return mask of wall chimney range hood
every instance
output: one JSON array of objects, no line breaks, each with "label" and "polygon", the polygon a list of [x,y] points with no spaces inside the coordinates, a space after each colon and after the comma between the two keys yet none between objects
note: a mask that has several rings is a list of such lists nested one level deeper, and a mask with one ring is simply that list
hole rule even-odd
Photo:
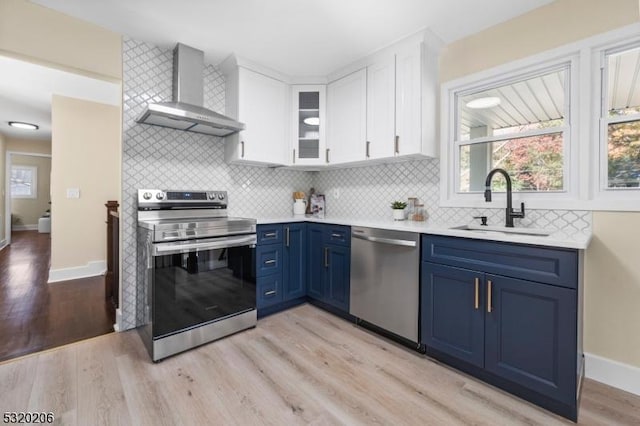
[{"label": "wall chimney range hood", "polygon": [[204,55],[203,51],[178,43],[174,49],[173,60],[173,102],[150,103],[135,122],[153,125],[223,137],[245,129],[245,125],[231,118],[207,109],[203,107],[203,81]]}]

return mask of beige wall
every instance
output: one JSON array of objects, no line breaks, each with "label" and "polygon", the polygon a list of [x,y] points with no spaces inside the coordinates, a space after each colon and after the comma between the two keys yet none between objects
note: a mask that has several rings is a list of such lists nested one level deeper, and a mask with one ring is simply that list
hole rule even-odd
[{"label": "beige wall", "polygon": [[21,139],[9,137],[6,137],[6,151],[18,152],[22,152],[44,154],[51,154],[51,140],[41,140]]},{"label": "beige wall", "polygon": [[636,0],[559,0],[471,36],[447,45],[440,60],[441,81],[444,82],[560,46],[591,36],[640,21],[640,2]]},{"label": "beige wall", "polygon": [[1,132],[0,135],[0,245],[2,245],[2,241],[5,240],[5,167],[6,159],[5,155],[6,147],[5,149],[6,144],[5,137]]},{"label": "beige wall", "polygon": [[[120,192],[120,121],[121,117],[120,108],[56,95],[52,103],[52,250],[51,269],[59,269],[86,265],[90,261],[106,260],[106,229],[105,224],[106,210],[104,206],[107,200],[118,200]],[[66,194],[67,188],[80,188],[80,199],[67,199]]]},{"label": "beige wall", "polygon": [[[637,332],[640,324],[640,264],[637,247],[640,240],[640,213],[594,212],[593,221],[593,241],[586,253],[585,260],[585,295],[584,348],[586,352],[635,366],[640,367],[640,339]],[[591,36],[640,21],[640,2],[636,0],[603,1],[599,0],[559,0],[519,17],[446,46],[440,62],[441,81],[445,82]]]},{"label": "beige wall", "polygon": [[13,198],[11,201],[11,207],[12,221],[14,225],[37,225],[39,219],[49,207],[50,195],[51,158],[47,157],[27,155],[11,155],[11,165],[33,166],[37,168],[37,198]]},{"label": "beige wall", "polygon": [[113,80],[122,80],[121,36],[120,35],[94,25],[23,0],[0,0],[0,52],[8,56],[14,56],[78,73]]}]

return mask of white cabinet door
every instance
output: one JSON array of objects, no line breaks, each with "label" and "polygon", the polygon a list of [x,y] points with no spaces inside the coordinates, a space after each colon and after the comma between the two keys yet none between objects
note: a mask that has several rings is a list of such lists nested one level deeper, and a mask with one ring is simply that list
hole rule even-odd
[{"label": "white cabinet door", "polygon": [[326,149],[325,138],[326,120],[325,115],[326,85],[293,85],[292,90],[292,145],[290,153],[292,166],[324,165]]},{"label": "white cabinet door", "polygon": [[417,44],[397,52],[396,57],[396,133],[397,139],[394,154],[399,155],[417,154],[421,152],[422,143],[421,124],[421,90],[422,84],[421,67],[421,45]]},{"label": "white cabinet door", "polygon": [[395,107],[396,95],[396,72],[395,55],[390,55],[386,58],[382,59],[367,67],[367,152],[367,159],[376,159],[394,156],[394,145],[396,121],[396,111]]},{"label": "white cabinet door", "polygon": [[366,102],[367,80],[366,69],[362,69],[329,84],[327,88],[327,109],[328,113],[327,124],[328,128],[327,147],[325,154],[325,160],[327,164],[337,164],[349,162],[363,161],[366,157]]},{"label": "white cabinet door", "polygon": [[[237,119],[246,124],[246,130],[226,138],[225,155],[228,162],[237,163],[273,165],[281,165],[287,163],[287,155],[289,143],[288,133],[289,101],[289,86],[283,82],[238,66],[237,75],[228,77],[230,85],[237,84],[225,95],[237,97],[237,104],[228,101],[226,105],[234,105],[237,109]],[[238,81],[233,81],[235,76]]]}]

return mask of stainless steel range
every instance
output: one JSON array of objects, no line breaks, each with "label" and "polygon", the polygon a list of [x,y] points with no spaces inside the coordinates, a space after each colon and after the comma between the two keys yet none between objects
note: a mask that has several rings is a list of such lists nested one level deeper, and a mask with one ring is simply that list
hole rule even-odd
[{"label": "stainless steel range", "polygon": [[254,263],[254,250],[256,242],[256,223],[255,219],[233,218],[227,216],[227,193],[223,191],[196,191],[141,189],[138,193],[138,328],[154,362],[155,361],[256,325],[257,320]]}]

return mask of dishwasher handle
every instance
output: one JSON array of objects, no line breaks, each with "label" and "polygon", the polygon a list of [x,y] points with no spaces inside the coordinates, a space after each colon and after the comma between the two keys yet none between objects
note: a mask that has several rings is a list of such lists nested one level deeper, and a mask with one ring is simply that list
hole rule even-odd
[{"label": "dishwasher handle", "polygon": [[392,245],[410,247],[417,247],[417,242],[415,241],[398,239],[394,239],[378,237],[369,236],[356,234],[352,234],[352,238],[355,238],[377,243],[380,243]]}]

